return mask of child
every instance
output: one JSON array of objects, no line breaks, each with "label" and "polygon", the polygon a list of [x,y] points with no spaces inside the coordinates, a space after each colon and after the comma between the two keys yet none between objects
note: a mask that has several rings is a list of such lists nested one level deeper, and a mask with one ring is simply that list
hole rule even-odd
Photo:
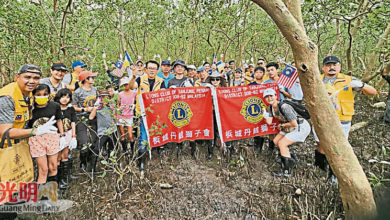
[{"label": "child", "polygon": [[115,137],[116,128],[114,119],[113,110],[115,107],[116,103],[110,103],[111,97],[108,91],[104,91],[100,93],[98,98],[90,115],[89,116],[89,120],[93,120],[96,116],[97,120],[97,128],[98,126],[97,133],[98,137],[94,145],[94,149],[93,150],[95,155],[92,155],[91,163],[92,173],[95,171],[96,162],[97,160],[97,156],[102,149],[108,144],[108,156],[114,148],[117,142],[116,135]]},{"label": "child", "polygon": [[136,97],[136,92],[130,90],[129,81],[131,80],[127,77],[125,77],[121,79],[120,83],[120,87],[124,85],[124,91],[120,92],[119,95],[120,106],[121,114],[117,115],[118,121],[117,125],[119,126],[120,134],[120,139],[122,147],[125,152],[127,151],[127,145],[125,129],[126,127],[127,131],[127,135],[130,142],[131,152],[135,151],[134,150],[134,146],[133,125],[133,119],[134,115],[133,113],[135,97]]},{"label": "child", "polygon": [[58,156],[58,162],[59,166],[58,169],[58,173],[59,189],[66,189],[68,186],[68,176],[70,172],[71,166],[71,162],[68,158],[69,150],[77,148],[76,129],[76,125],[77,119],[76,115],[75,110],[70,103],[72,102],[72,92],[68,89],[64,88],[64,89],[59,90],[55,96],[54,101],[60,104],[61,113],[61,117],[66,141],[66,145],[61,148]]},{"label": "child", "polygon": [[35,105],[32,111],[32,117],[28,124],[29,127],[34,129],[39,127],[53,117],[57,120],[56,124],[60,134],[45,134],[41,136],[36,136],[30,137],[28,142],[30,147],[30,151],[33,158],[35,158],[38,168],[38,174],[37,184],[44,184],[44,183],[57,180],[57,154],[61,147],[65,146],[65,140],[61,118],[61,110],[59,104],[49,100],[50,89],[48,85],[40,84],[33,91]]}]

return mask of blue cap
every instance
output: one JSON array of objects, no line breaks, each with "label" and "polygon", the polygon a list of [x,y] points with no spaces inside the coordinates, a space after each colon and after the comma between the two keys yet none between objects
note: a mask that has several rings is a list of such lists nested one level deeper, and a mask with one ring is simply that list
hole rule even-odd
[{"label": "blue cap", "polygon": [[204,66],[199,66],[201,67],[198,67],[197,71],[200,72],[201,71],[205,71],[206,70]]},{"label": "blue cap", "polygon": [[82,62],[83,61],[77,60],[73,62],[72,65],[72,69],[73,69],[78,66],[82,67],[86,67],[87,65]]},{"label": "blue cap", "polygon": [[170,66],[171,65],[169,60],[163,60],[161,63],[161,65],[169,65]]}]

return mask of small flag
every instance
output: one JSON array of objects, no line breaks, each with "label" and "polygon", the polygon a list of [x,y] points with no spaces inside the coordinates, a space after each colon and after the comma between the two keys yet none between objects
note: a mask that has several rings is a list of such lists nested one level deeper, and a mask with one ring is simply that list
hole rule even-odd
[{"label": "small flag", "polygon": [[217,63],[217,54],[215,52],[213,58],[213,63]]},{"label": "small flag", "polygon": [[285,69],[283,70],[282,74],[278,80],[277,83],[289,89],[291,88],[296,81],[298,77],[298,73],[296,68],[292,66],[288,65],[287,65]]},{"label": "small flag", "polygon": [[221,72],[222,72],[222,69],[223,71],[225,64],[221,61],[219,61],[216,63],[218,71]]},{"label": "small flag", "polygon": [[126,50],[125,53],[125,59],[123,64],[125,67],[130,66],[130,65],[132,62],[132,61],[128,53],[127,52]]},{"label": "small flag", "polygon": [[115,63],[115,67],[119,69],[122,68],[123,62],[121,60],[117,60],[116,65]]}]

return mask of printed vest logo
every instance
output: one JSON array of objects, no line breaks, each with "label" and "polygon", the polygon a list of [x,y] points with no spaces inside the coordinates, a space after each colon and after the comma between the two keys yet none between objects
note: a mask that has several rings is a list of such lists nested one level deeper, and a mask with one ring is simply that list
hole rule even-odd
[{"label": "printed vest logo", "polygon": [[170,109],[168,117],[174,126],[180,128],[185,126],[189,124],[190,122],[190,120],[193,115],[193,114],[188,104],[184,102],[181,101],[177,101],[173,103]]},{"label": "printed vest logo", "polygon": [[243,103],[243,105],[240,112],[242,116],[246,119],[245,120],[251,123],[257,124],[258,123],[263,119],[263,110],[264,108],[265,110],[266,106],[263,102],[259,97],[248,97]]}]

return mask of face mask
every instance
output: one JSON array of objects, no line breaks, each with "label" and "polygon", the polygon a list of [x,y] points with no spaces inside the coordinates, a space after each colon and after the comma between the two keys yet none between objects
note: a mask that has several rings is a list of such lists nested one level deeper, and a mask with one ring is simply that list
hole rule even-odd
[{"label": "face mask", "polygon": [[35,96],[35,102],[39,105],[44,105],[48,103],[49,96]]}]

